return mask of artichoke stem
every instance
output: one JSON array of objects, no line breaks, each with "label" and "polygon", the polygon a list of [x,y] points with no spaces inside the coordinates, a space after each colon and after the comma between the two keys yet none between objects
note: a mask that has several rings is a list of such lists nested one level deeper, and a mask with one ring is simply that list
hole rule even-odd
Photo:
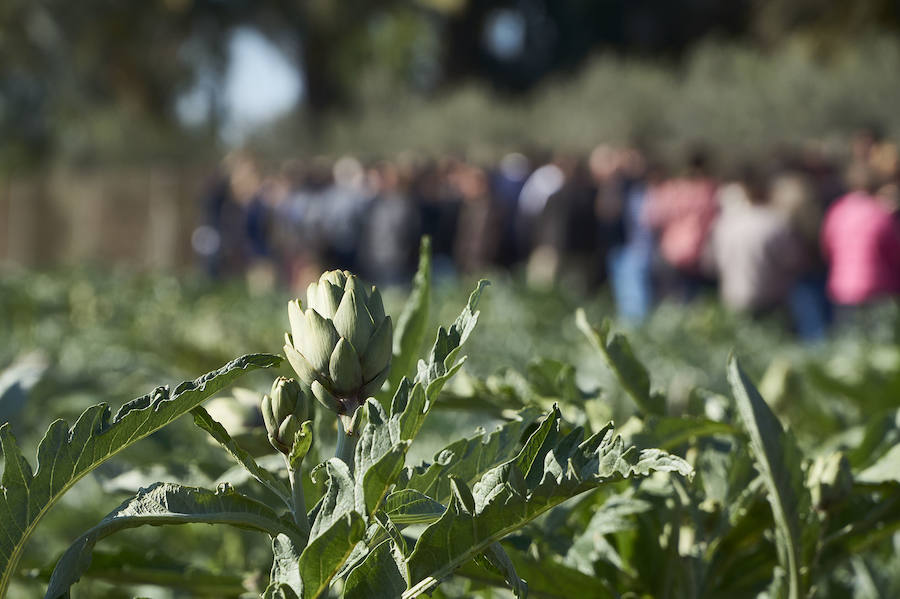
[{"label": "artichoke stem", "polygon": [[290,463],[287,456],[285,455],[285,461],[287,466],[292,494],[293,507],[292,512],[293,518],[295,523],[303,535],[308,539],[310,532],[310,526],[306,509],[302,478],[301,465],[298,464],[297,469],[291,468]]},{"label": "artichoke stem", "polygon": [[358,438],[358,435],[351,431],[345,430],[343,420],[338,416],[338,427],[337,444],[335,456],[345,462],[352,472],[353,467],[354,453]]}]

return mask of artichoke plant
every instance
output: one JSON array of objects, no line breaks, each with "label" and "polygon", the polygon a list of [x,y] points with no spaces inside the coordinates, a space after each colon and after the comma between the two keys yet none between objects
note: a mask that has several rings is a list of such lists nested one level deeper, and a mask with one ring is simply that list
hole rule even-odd
[{"label": "artichoke plant", "polygon": [[273,383],[270,395],[264,395],[261,404],[261,409],[269,440],[273,447],[285,455],[290,453],[296,434],[301,428],[308,415],[307,396],[300,384],[294,379],[279,377]]},{"label": "artichoke plant", "polygon": [[310,284],[307,290],[307,306],[304,312],[299,299],[289,302],[288,308],[291,332],[287,334],[284,349],[289,361],[301,380],[309,386],[314,396],[329,409],[340,415],[346,432],[357,408],[369,397],[376,393],[388,376],[392,351],[392,323],[390,317],[385,315],[381,295],[375,287],[366,288],[357,277],[346,271],[330,271],[323,274],[318,281]]}]

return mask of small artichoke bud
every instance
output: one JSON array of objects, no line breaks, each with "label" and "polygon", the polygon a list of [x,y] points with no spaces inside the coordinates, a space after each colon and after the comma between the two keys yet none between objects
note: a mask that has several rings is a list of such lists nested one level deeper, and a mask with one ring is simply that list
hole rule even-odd
[{"label": "small artichoke bud", "polygon": [[289,302],[288,309],[291,331],[285,337],[284,352],[301,381],[310,387],[316,398],[329,409],[339,414],[352,415],[358,406],[379,390],[389,373],[393,339],[392,321],[385,313],[380,294],[376,288],[364,286],[356,276],[346,271],[328,271],[308,287],[306,309],[302,309],[300,299]]},{"label": "small artichoke bud", "polygon": [[295,436],[301,425],[307,418],[308,414],[307,395],[299,383],[294,379],[279,377],[273,384],[270,395],[264,395],[261,404],[261,409],[270,442],[277,450],[285,454],[289,453]]},{"label": "small artichoke bud", "polygon": [[272,407],[274,415],[277,421],[282,421],[290,415],[297,417],[301,422],[307,419],[308,411],[307,398],[299,382],[293,378],[279,377],[274,382],[270,393],[272,400]]}]

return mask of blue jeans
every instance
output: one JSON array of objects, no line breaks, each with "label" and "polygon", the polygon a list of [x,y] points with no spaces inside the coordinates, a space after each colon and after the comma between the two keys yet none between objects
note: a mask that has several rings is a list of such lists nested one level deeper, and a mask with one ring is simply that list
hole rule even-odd
[{"label": "blue jeans", "polygon": [[632,324],[639,324],[648,316],[652,306],[651,253],[640,247],[626,245],[613,248],[609,252],[607,260],[614,298],[619,316],[624,320]]},{"label": "blue jeans", "polygon": [[826,282],[825,275],[820,273],[810,273],[801,277],[794,283],[789,296],[789,305],[795,330],[799,338],[805,342],[817,342],[825,339],[832,317],[832,308],[826,294]]}]

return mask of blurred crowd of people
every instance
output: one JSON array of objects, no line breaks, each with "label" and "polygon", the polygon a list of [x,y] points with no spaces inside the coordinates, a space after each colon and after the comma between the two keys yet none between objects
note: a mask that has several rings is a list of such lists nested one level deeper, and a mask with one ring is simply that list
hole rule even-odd
[{"label": "blurred crowd of people", "polygon": [[291,161],[267,175],[249,153],[230,154],[205,198],[205,222],[193,232],[192,245],[213,277],[242,273],[270,284],[281,282],[299,290],[325,268],[348,268],[381,285],[408,283],[414,270],[420,236],[431,236],[436,275],[476,274],[496,268],[523,269],[530,284],[548,286],[561,281],[579,281],[591,289],[608,282],[621,317],[638,323],[665,297],[688,302],[703,291],[717,291],[727,307],[756,317],[782,311],[803,340],[821,340],[834,319],[851,319],[858,307],[900,295],[900,161],[897,144],[868,129],[858,132],[844,151],[831,153],[812,145],[800,151],[774,151],[767,160],[716,170],[708,154],[699,148],[688,153],[683,165],[668,165],[635,147],[598,146],[586,156],[534,152],[509,154],[489,165],[451,155],[432,158],[409,155],[366,163],[352,156]]}]

